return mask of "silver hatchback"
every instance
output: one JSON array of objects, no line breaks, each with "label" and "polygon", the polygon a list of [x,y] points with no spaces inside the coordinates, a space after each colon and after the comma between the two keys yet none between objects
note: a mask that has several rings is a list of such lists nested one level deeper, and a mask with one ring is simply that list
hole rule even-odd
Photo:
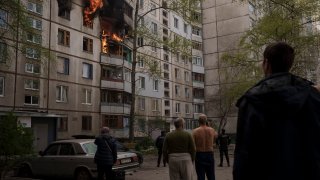
[{"label": "silver hatchback", "polygon": [[[97,177],[97,170],[96,165],[94,162],[94,156],[97,148],[95,144],[93,139],[74,139],[70,140],[65,140],[57,141],[52,143],[46,148],[44,152],[40,152],[39,156],[23,163],[22,163],[18,169],[17,175],[24,177],[44,177],[67,178],[73,178],[77,180],[88,180]],[[118,170],[132,171],[140,166],[139,165],[137,154],[129,152],[118,152],[117,157],[117,163],[113,166],[113,170],[117,171]]]}]

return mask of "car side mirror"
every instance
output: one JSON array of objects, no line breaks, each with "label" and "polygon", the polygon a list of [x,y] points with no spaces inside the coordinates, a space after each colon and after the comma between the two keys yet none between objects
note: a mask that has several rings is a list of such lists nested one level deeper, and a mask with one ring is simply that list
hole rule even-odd
[{"label": "car side mirror", "polygon": [[39,151],[39,155],[42,156],[44,156],[44,152],[43,151]]}]

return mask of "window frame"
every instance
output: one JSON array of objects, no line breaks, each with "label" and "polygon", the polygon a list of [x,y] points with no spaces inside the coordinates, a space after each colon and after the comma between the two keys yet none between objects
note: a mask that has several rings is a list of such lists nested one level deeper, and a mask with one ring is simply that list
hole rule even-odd
[{"label": "window frame", "polygon": [[[33,95],[25,94],[24,98],[25,96],[24,105],[29,105],[38,106],[39,104],[40,99],[38,95]],[[29,103],[26,103],[26,96],[30,96],[31,100],[31,101],[30,105]],[[36,98],[37,98],[37,104],[33,103],[33,99]]]},{"label": "window frame", "polygon": [[65,30],[60,28],[58,28],[58,43],[57,41],[58,45],[60,45],[70,47],[70,31]]},{"label": "window frame", "polygon": [[0,97],[4,97],[5,95],[5,77],[4,76],[0,76]]},{"label": "window frame", "polygon": [[[68,86],[61,85],[57,85],[56,88],[56,102],[61,103],[67,103],[68,101],[68,88],[69,90]],[[60,100],[59,98],[60,95]],[[64,93],[65,91],[65,95]],[[65,100],[64,98],[65,96]]]},{"label": "window frame", "polygon": [[[8,11],[6,11],[2,9],[0,9],[0,14],[1,16],[0,17],[1,17],[0,20],[0,28],[4,29],[8,29],[8,14],[9,16]],[[2,15],[3,13],[4,19],[2,16],[1,18]]]},{"label": "window frame", "polygon": [[[93,53],[93,39],[91,39],[87,37],[84,36],[83,39],[83,45],[82,50],[87,53]],[[87,47],[86,49],[84,48]]]},{"label": "window frame", "polygon": [[[82,65],[82,78],[89,79],[93,79],[93,65],[85,62],[83,62]],[[85,70],[85,66],[89,67],[88,68],[88,73],[87,71],[88,76],[86,76],[85,72],[84,74]]]},{"label": "window frame", "polygon": [[[40,87],[40,80],[38,79],[25,79],[24,82],[24,89],[26,90],[39,91]],[[31,87],[28,87],[29,84],[28,83],[29,80],[30,84]],[[38,83],[38,85],[35,84]],[[39,87],[36,87],[37,86]]]},{"label": "window frame", "polygon": [[[26,5],[28,11],[31,12],[41,15],[42,15],[43,11],[43,7],[42,4],[33,2],[28,1],[30,2],[27,3],[27,7]],[[30,5],[32,5],[32,7],[30,10]],[[40,8],[39,12],[38,13],[38,8]]]},{"label": "window frame", "polygon": [[[41,72],[41,66],[38,64],[26,63],[25,66],[25,72],[35,74],[40,74]],[[28,65],[32,65],[32,71],[28,71]],[[39,72],[35,72],[35,66],[39,66]]]},{"label": "window frame", "polygon": [[153,82],[153,91],[159,91],[159,80],[158,79],[154,79]]},{"label": "window frame", "polygon": [[59,56],[57,57],[58,61],[62,61],[63,67],[63,72],[59,71],[59,69],[57,69],[57,73],[59,74],[68,75],[70,74],[70,59],[68,58],[63,57]]},{"label": "window frame", "polygon": [[[85,115],[87,116],[82,116],[81,129],[83,131],[91,131],[92,129],[92,116],[91,116]],[[86,127],[87,126],[89,127]]]},{"label": "window frame", "polygon": [[141,89],[145,89],[146,84],[145,83],[145,77],[141,76],[139,76],[139,88]]},{"label": "window frame", "polygon": [[57,121],[57,129],[59,132],[63,132],[68,131],[68,117],[59,117]]},{"label": "window frame", "polygon": [[182,112],[180,110],[180,103],[176,102],[175,112],[178,113]]},{"label": "window frame", "polygon": [[82,104],[87,105],[92,105],[92,90],[90,89],[85,88],[83,89],[84,97],[85,102],[82,102]]}]

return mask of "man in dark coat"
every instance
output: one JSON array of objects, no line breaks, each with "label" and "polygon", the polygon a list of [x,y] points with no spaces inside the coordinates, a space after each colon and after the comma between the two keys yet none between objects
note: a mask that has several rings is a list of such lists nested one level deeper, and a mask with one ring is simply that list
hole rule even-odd
[{"label": "man in dark coat", "polygon": [[109,134],[109,130],[110,131],[108,127],[102,127],[101,130],[101,135],[96,138],[94,143],[97,145],[97,150],[94,158],[97,165],[98,176],[98,180],[103,180],[104,173],[106,177],[106,180],[112,180],[112,168],[113,164],[115,164],[117,160],[117,150],[115,142],[115,138],[114,140]]},{"label": "man in dark coat", "polygon": [[320,180],[320,174],[320,93],[314,88],[312,83],[302,78],[289,73],[291,67],[294,60],[294,49],[286,43],[281,42],[269,45],[265,50],[264,54],[263,69],[265,73],[266,77],[244,94],[238,101],[237,105],[239,108],[235,154],[233,178],[235,180]]},{"label": "man in dark coat", "polygon": [[231,141],[230,136],[226,134],[225,133],[225,129],[223,129],[222,128],[221,133],[218,137],[217,142],[218,147],[219,145],[220,157],[220,164],[217,166],[222,167],[223,165],[223,155],[225,155],[227,162],[228,168],[230,165],[228,151],[228,147]]},{"label": "man in dark coat", "polygon": [[[165,137],[165,131],[161,131],[161,135],[157,137],[156,142],[157,143],[155,143],[158,150],[158,156],[157,167],[161,166],[160,165],[162,154],[162,150]],[[165,159],[163,157],[163,165],[165,168],[166,164]]]}]

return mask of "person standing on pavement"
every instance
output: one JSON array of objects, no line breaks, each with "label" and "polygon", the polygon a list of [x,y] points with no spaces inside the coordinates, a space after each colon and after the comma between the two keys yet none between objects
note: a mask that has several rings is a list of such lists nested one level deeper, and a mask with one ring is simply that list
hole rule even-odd
[{"label": "person standing on pavement", "polygon": [[228,152],[228,147],[231,141],[230,136],[226,134],[225,133],[225,129],[223,129],[222,128],[221,133],[218,137],[217,142],[218,147],[219,145],[220,158],[220,162],[219,167],[223,167],[223,155],[225,155],[227,162],[228,167],[230,167],[229,157]]},{"label": "person standing on pavement", "polygon": [[195,156],[195,145],[192,137],[190,133],[184,131],[184,118],[178,118],[174,120],[175,130],[171,132],[166,135],[163,147],[163,155],[165,160],[169,165],[169,172],[170,180],[192,180],[193,174],[194,169],[193,164]]},{"label": "person standing on pavement", "polygon": [[300,77],[289,73],[294,61],[295,53],[294,49],[286,43],[281,42],[268,45],[263,54],[264,58],[262,66],[265,74],[265,78],[251,88],[238,100],[237,105],[239,109],[235,153],[234,158],[233,180],[318,180],[320,179],[320,143],[319,139],[320,135],[320,94],[317,89],[313,87],[313,83]]},{"label": "person standing on pavement", "polygon": [[[156,144],[155,142],[158,152],[158,156],[157,167],[161,166],[160,165],[162,153],[162,150],[165,137],[165,131],[161,131],[161,135],[157,137],[156,142]],[[164,157],[163,160],[163,166],[166,167],[166,163]]]},{"label": "person standing on pavement", "polygon": [[214,142],[217,137],[217,133],[216,132],[212,127],[208,127],[206,124],[207,120],[207,116],[203,114],[201,114],[198,120],[200,127],[197,128],[193,130],[193,138],[195,142],[196,150],[196,154],[195,163],[198,180],[205,180],[206,175],[208,180],[215,180],[214,156],[213,150],[213,146]]},{"label": "person standing on pavement", "polygon": [[103,180],[103,176],[105,175],[106,176],[106,180],[112,180],[113,176],[112,169],[113,164],[115,164],[117,160],[117,150],[115,142],[115,139],[113,138],[109,135],[110,129],[107,127],[102,127],[100,136],[97,137],[94,142],[97,146],[97,150],[94,158],[97,165],[98,176],[98,180]]}]

